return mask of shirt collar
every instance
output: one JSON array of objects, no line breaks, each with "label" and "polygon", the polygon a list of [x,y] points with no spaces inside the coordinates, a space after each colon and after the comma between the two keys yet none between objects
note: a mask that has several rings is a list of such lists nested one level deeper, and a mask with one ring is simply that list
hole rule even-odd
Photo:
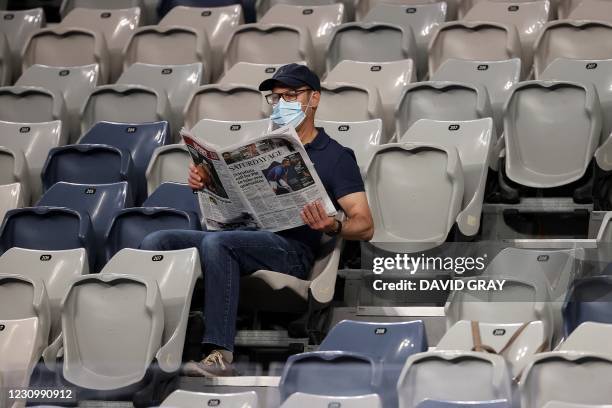
[{"label": "shirt collar", "polygon": [[326,133],[323,128],[317,127],[318,132],[316,137],[310,142],[304,145],[305,149],[324,150],[322,149],[326,148],[330,141],[330,137]]}]

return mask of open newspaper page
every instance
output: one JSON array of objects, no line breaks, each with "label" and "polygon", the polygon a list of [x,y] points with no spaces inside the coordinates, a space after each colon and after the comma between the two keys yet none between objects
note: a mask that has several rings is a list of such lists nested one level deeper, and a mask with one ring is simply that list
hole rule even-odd
[{"label": "open newspaper page", "polygon": [[[296,227],[304,224],[300,216],[300,211],[306,204],[318,201],[323,203],[328,215],[334,215],[336,211],[324,187],[294,129],[290,128],[283,128],[262,136],[254,138],[248,142],[222,148],[208,145],[199,138],[189,138],[192,142],[197,144],[210,153],[216,153],[216,162],[220,162],[218,166],[221,183],[229,193],[229,200],[216,202],[217,213],[221,213],[219,206],[231,206],[232,210],[225,212],[244,217],[248,216],[258,228],[271,231],[279,231]],[[210,208],[204,206],[205,200],[201,200],[203,213],[208,221]],[[221,225],[217,228],[233,228],[232,224],[226,227]]]},{"label": "open newspaper page", "polygon": [[182,129],[181,135],[186,145],[192,160],[204,182],[204,187],[198,193],[200,207],[208,230],[215,230],[234,229],[244,227],[250,227],[259,228],[260,226],[242,195],[235,185],[232,174],[223,160],[216,147],[209,145],[193,136],[188,130]]}]

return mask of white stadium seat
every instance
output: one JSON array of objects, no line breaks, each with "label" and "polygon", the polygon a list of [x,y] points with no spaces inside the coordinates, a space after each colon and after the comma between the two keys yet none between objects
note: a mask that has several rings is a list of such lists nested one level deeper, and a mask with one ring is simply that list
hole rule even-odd
[{"label": "white stadium seat", "polygon": [[178,389],[168,396],[160,406],[160,408],[191,408],[195,406],[223,407],[250,408],[257,408],[259,407],[257,394],[253,391],[246,391],[248,392],[222,394],[210,393],[188,391]]}]

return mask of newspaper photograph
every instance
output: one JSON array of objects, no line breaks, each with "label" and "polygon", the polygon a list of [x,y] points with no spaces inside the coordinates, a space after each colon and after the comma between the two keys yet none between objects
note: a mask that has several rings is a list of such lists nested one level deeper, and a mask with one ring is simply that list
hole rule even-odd
[{"label": "newspaper photograph", "polygon": [[181,134],[204,185],[198,193],[201,210],[209,230],[218,230],[242,228],[254,228],[276,232],[304,225],[299,213],[305,205],[317,201],[322,202],[328,214],[332,216],[336,214],[336,210],[294,129],[286,127],[235,145],[221,147],[206,141],[205,135],[195,135],[185,128],[181,130]]}]

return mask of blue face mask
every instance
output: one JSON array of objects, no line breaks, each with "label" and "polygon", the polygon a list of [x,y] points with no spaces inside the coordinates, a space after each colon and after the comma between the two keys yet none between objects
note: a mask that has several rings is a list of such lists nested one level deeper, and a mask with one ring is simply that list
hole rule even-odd
[{"label": "blue face mask", "polygon": [[[287,126],[289,125],[296,128],[302,123],[306,116],[304,111],[302,111],[302,104],[298,101],[288,102],[281,98],[279,102],[274,106],[270,118],[274,124],[281,126]],[[307,106],[308,110],[310,99]]]}]

